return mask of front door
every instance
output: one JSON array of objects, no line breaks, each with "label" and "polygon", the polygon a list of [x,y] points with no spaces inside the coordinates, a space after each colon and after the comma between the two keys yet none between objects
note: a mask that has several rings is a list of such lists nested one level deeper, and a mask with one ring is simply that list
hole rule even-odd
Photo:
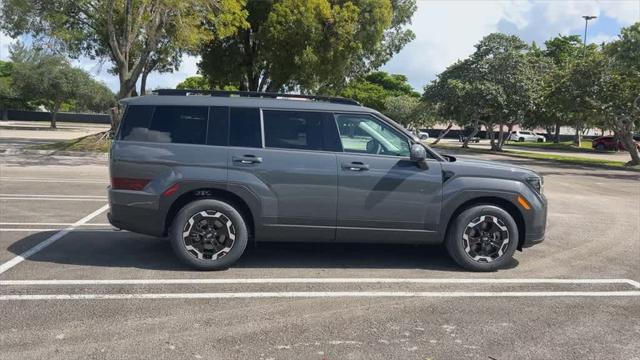
[{"label": "front door", "polygon": [[338,185],[337,240],[345,242],[426,242],[435,240],[440,216],[442,189],[442,179],[441,166],[438,161],[428,161],[428,169],[421,169],[416,162],[409,160],[410,145],[408,138],[387,124],[370,115],[338,114],[336,119],[344,152],[338,155]]}]

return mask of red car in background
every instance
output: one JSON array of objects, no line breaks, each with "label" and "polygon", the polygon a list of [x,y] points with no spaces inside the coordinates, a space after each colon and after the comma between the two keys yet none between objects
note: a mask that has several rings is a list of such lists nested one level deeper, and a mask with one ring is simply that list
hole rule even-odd
[{"label": "red car in background", "polygon": [[[613,136],[602,136],[592,140],[592,148],[598,151],[616,151],[620,150],[623,151],[627,151],[624,145],[617,137]],[[638,136],[634,136],[634,142],[639,151],[640,149],[640,141],[639,143],[640,137]]]}]

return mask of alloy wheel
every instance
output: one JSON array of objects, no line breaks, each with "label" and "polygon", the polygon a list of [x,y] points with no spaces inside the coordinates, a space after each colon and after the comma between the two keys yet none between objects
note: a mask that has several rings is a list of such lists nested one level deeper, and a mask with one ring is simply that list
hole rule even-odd
[{"label": "alloy wheel", "polygon": [[236,231],[232,222],[227,216],[220,212],[212,210],[206,210],[197,213],[190,217],[183,230],[182,236],[185,248],[190,254],[199,259],[204,260],[216,260],[227,255],[232,248],[236,238]]},{"label": "alloy wheel", "polygon": [[483,215],[472,220],[465,228],[462,238],[465,252],[469,257],[475,261],[488,263],[496,260],[503,256],[507,249],[510,241],[508,228],[502,220],[495,216],[491,215]]}]

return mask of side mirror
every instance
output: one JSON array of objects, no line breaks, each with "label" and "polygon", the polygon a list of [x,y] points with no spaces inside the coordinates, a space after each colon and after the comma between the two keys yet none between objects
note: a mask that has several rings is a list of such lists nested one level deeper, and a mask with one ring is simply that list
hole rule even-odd
[{"label": "side mirror", "polygon": [[427,167],[427,160],[426,162],[427,154],[426,150],[422,145],[418,144],[414,144],[411,146],[410,153],[410,159],[413,161],[417,162],[421,169],[426,169]]}]

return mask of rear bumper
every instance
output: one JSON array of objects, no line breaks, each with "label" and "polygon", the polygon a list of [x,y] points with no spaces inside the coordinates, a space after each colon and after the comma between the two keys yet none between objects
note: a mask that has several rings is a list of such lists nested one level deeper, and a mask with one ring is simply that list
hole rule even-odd
[{"label": "rear bumper", "polygon": [[160,237],[165,236],[164,232],[165,212],[161,210],[158,205],[157,196],[137,192],[113,190],[109,189],[109,196],[110,210],[107,216],[109,221],[114,227],[133,232]]}]

